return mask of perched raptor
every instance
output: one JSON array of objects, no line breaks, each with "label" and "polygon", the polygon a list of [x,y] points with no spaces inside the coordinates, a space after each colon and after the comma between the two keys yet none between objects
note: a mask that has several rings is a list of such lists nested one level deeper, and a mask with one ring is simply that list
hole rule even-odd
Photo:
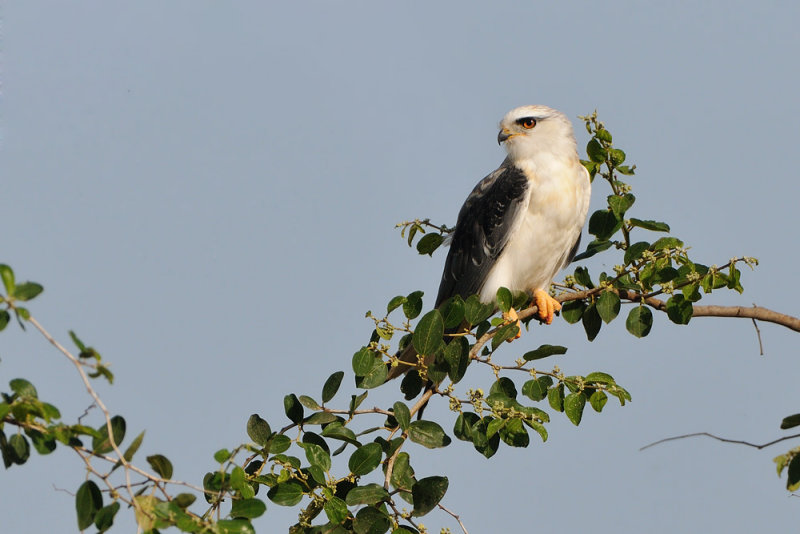
[{"label": "perched raptor", "polygon": [[[480,181],[467,198],[459,213],[447,256],[435,306],[439,307],[448,298],[459,294],[463,299],[478,293],[482,302],[493,302],[500,287],[532,293],[541,320],[549,325],[561,305],[547,293],[554,276],[571,261],[577,251],[590,200],[590,179],[587,171],[580,162],[571,123],[563,113],[542,105],[518,107],[507,113],[499,124],[498,143],[504,145],[508,155],[499,168]],[[389,378],[397,377],[416,364],[416,355],[412,346],[399,355],[402,363],[390,370]]]}]

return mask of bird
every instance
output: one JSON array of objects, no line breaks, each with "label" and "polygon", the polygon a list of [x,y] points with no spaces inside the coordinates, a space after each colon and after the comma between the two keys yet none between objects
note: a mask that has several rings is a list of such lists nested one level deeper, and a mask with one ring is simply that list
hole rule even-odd
[{"label": "bird", "polygon": [[[532,296],[541,322],[551,324],[561,304],[548,293],[555,275],[571,262],[578,249],[590,202],[591,184],[589,173],[580,161],[571,122],[561,111],[542,105],[526,105],[511,110],[500,121],[497,142],[505,148],[507,155],[499,167],[480,181],[468,196],[460,210],[451,238],[435,304],[436,309],[456,294],[465,299],[476,293],[483,303],[496,303],[497,289],[504,287],[514,292],[524,291]],[[389,370],[388,379],[396,378],[419,364],[417,355],[410,342]],[[517,319],[512,307],[507,318]],[[428,356],[426,365],[432,362]]]}]

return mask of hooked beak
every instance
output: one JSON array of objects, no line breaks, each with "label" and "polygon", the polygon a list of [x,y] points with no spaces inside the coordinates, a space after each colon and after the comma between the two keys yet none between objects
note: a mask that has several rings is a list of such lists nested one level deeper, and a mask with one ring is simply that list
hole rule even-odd
[{"label": "hooked beak", "polygon": [[505,128],[504,128],[498,133],[497,140],[498,144],[500,144],[504,142],[511,137],[512,134]]}]

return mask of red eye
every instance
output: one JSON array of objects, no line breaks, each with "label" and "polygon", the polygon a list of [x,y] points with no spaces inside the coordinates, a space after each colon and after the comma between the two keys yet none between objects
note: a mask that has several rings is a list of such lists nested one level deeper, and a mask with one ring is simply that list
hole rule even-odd
[{"label": "red eye", "polygon": [[536,125],[536,121],[533,117],[529,117],[527,118],[523,118],[518,121],[521,126],[526,129],[531,129],[535,127]]}]

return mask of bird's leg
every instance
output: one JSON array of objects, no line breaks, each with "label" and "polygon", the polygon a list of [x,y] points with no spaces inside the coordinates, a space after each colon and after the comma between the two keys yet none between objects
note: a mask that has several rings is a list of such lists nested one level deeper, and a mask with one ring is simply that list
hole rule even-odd
[{"label": "bird's leg", "polygon": [[534,292],[534,300],[537,307],[540,320],[547,324],[551,324],[555,315],[555,313],[561,309],[561,305],[557,300],[552,297],[545,291],[541,289],[536,289]]},{"label": "bird's leg", "polygon": [[503,315],[504,320],[508,323],[515,323],[517,327],[517,333],[515,337],[506,340],[510,342],[513,339],[519,339],[521,336],[521,331],[520,324],[516,310],[512,307],[510,307],[508,312],[504,312]]}]

